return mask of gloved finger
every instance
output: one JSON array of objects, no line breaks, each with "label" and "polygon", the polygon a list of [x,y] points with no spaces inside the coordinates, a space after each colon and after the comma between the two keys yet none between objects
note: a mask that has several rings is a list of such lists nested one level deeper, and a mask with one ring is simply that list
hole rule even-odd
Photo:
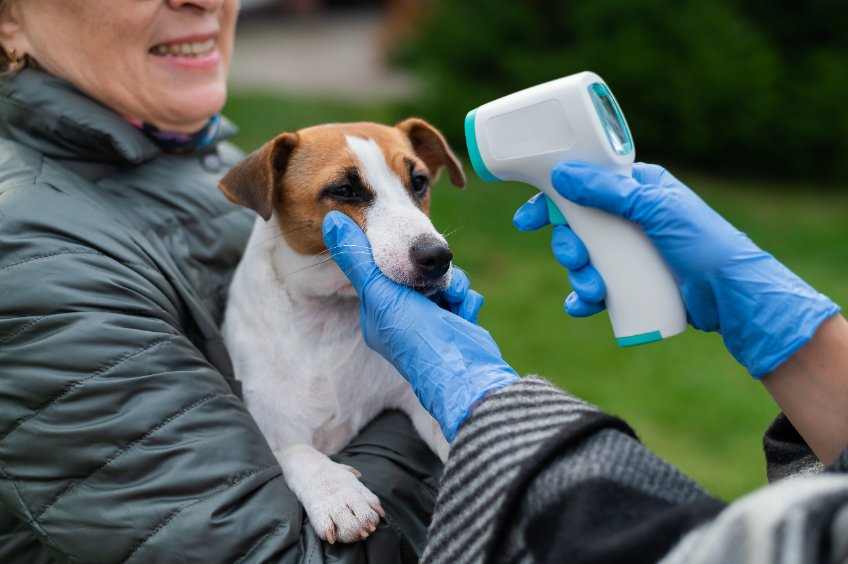
[{"label": "gloved finger", "polygon": [[551,243],[554,256],[561,265],[570,270],[575,270],[585,267],[589,262],[589,257],[587,249],[581,239],[568,226],[562,225],[558,225],[553,228]]},{"label": "gloved finger", "polygon": [[513,219],[513,224],[519,231],[531,231],[539,229],[549,224],[549,217],[547,203],[544,194],[540,193],[534,196],[519,208],[515,213]]},{"label": "gloved finger", "polygon": [[454,313],[471,323],[477,323],[479,313],[484,304],[484,296],[473,290],[469,290],[464,300],[456,309]]},{"label": "gloved finger", "polygon": [[451,270],[451,279],[447,288],[442,291],[442,297],[447,303],[457,305],[463,302],[470,288],[470,280],[464,271],[458,267],[453,266]]},{"label": "gloved finger", "polygon": [[641,184],[631,176],[613,172],[584,162],[570,161],[555,165],[550,178],[554,187],[563,197],[581,205],[597,208],[636,222],[643,214],[643,205],[654,203],[645,190],[646,185]]},{"label": "gloved finger", "polygon": [[663,176],[669,174],[664,167],[658,165],[647,163],[638,162],[633,164],[632,171],[632,175],[635,180],[642,184],[660,184]]},{"label": "gloved finger", "polygon": [[568,275],[573,289],[580,299],[587,302],[596,303],[602,302],[605,299],[606,293],[605,283],[597,271],[590,263],[582,268],[568,271]]},{"label": "gloved finger", "polygon": [[342,271],[350,280],[355,290],[360,293],[366,281],[374,275],[378,270],[373,259],[370,243],[365,234],[354,221],[344,214],[337,211],[332,211],[325,216],[322,226],[324,242],[332,257]]},{"label": "gloved finger", "polygon": [[605,310],[605,302],[587,302],[581,299],[575,292],[571,292],[567,297],[564,303],[564,309],[571,317],[588,317]]},{"label": "gloved finger", "polygon": [[458,267],[453,266],[450,284],[446,289],[436,295],[434,298],[440,305],[469,322],[476,323],[479,312],[483,305],[484,299],[482,295],[470,288],[470,281],[466,273]]}]

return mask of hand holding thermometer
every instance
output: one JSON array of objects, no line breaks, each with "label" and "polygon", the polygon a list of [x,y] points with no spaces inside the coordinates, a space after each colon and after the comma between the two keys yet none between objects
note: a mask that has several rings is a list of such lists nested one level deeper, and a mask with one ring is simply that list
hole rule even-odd
[{"label": "hand holding thermometer", "polygon": [[610,90],[599,76],[591,72],[582,72],[520,91],[483,105],[467,114],[465,125],[466,140],[474,171],[486,181],[518,181],[531,184],[544,193],[548,199],[551,224],[568,224],[587,246],[591,261],[604,280],[607,290],[606,303],[616,339],[620,346],[631,346],[660,340],[683,332],[687,326],[686,314],[679,291],[667,266],[652,243],[637,225],[597,209],[580,206],[561,197],[551,184],[550,173],[555,164],[564,160],[579,160],[607,167],[623,174],[630,174],[635,155],[634,143],[623,114]]}]

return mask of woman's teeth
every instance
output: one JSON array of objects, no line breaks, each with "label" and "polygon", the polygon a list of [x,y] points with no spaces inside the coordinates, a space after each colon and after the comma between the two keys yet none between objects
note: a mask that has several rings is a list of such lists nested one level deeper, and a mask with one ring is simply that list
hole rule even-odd
[{"label": "woman's teeth", "polygon": [[216,43],[214,39],[210,39],[202,42],[159,44],[150,49],[151,53],[158,56],[167,56],[196,57],[206,55],[215,49]]}]

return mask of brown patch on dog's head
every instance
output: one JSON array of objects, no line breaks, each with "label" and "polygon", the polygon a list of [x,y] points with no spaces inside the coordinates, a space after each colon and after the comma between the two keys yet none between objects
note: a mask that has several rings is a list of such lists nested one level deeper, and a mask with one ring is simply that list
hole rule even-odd
[{"label": "brown patch on dog's head", "polygon": [[429,212],[430,188],[442,168],[447,168],[453,185],[464,187],[465,178],[461,165],[440,132],[423,120],[411,117],[392,127],[368,122],[321,125],[300,130],[295,133],[282,133],[232,168],[219,183],[220,188],[231,201],[254,210],[266,221],[275,215],[285,239],[294,250],[302,254],[317,254],[325,250],[321,228],[324,216],[331,210],[338,210],[348,215],[365,230],[365,213],[377,195],[374,187],[368,186],[359,162],[347,145],[347,136],[373,140],[380,148],[389,167],[398,177],[415,202],[425,213]]}]

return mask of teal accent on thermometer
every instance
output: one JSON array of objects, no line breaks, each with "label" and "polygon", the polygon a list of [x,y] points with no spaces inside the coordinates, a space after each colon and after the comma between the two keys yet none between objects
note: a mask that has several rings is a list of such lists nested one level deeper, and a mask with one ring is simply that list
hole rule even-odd
[{"label": "teal accent on thermometer", "polygon": [[556,206],[549,198],[546,198],[546,202],[548,211],[549,219],[551,225],[567,225],[567,221],[560,210]]},{"label": "teal accent on thermometer", "polygon": [[479,177],[485,181],[490,182],[494,182],[498,180],[486,167],[485,163],[481,157],[477,144],[474,126],[475,122],[475,112],[471,110],[466,117],[465,122],[465,133],[469,156],[472,166]]},{"label": "teal accent on thermometer", "polygon": [[658,331],[652,331],[652,332],[624,337],[618,338],[617,343],[622,347],[630,347],[645,344],[656,342],[662,340],[663,338],[662,334]]}]

